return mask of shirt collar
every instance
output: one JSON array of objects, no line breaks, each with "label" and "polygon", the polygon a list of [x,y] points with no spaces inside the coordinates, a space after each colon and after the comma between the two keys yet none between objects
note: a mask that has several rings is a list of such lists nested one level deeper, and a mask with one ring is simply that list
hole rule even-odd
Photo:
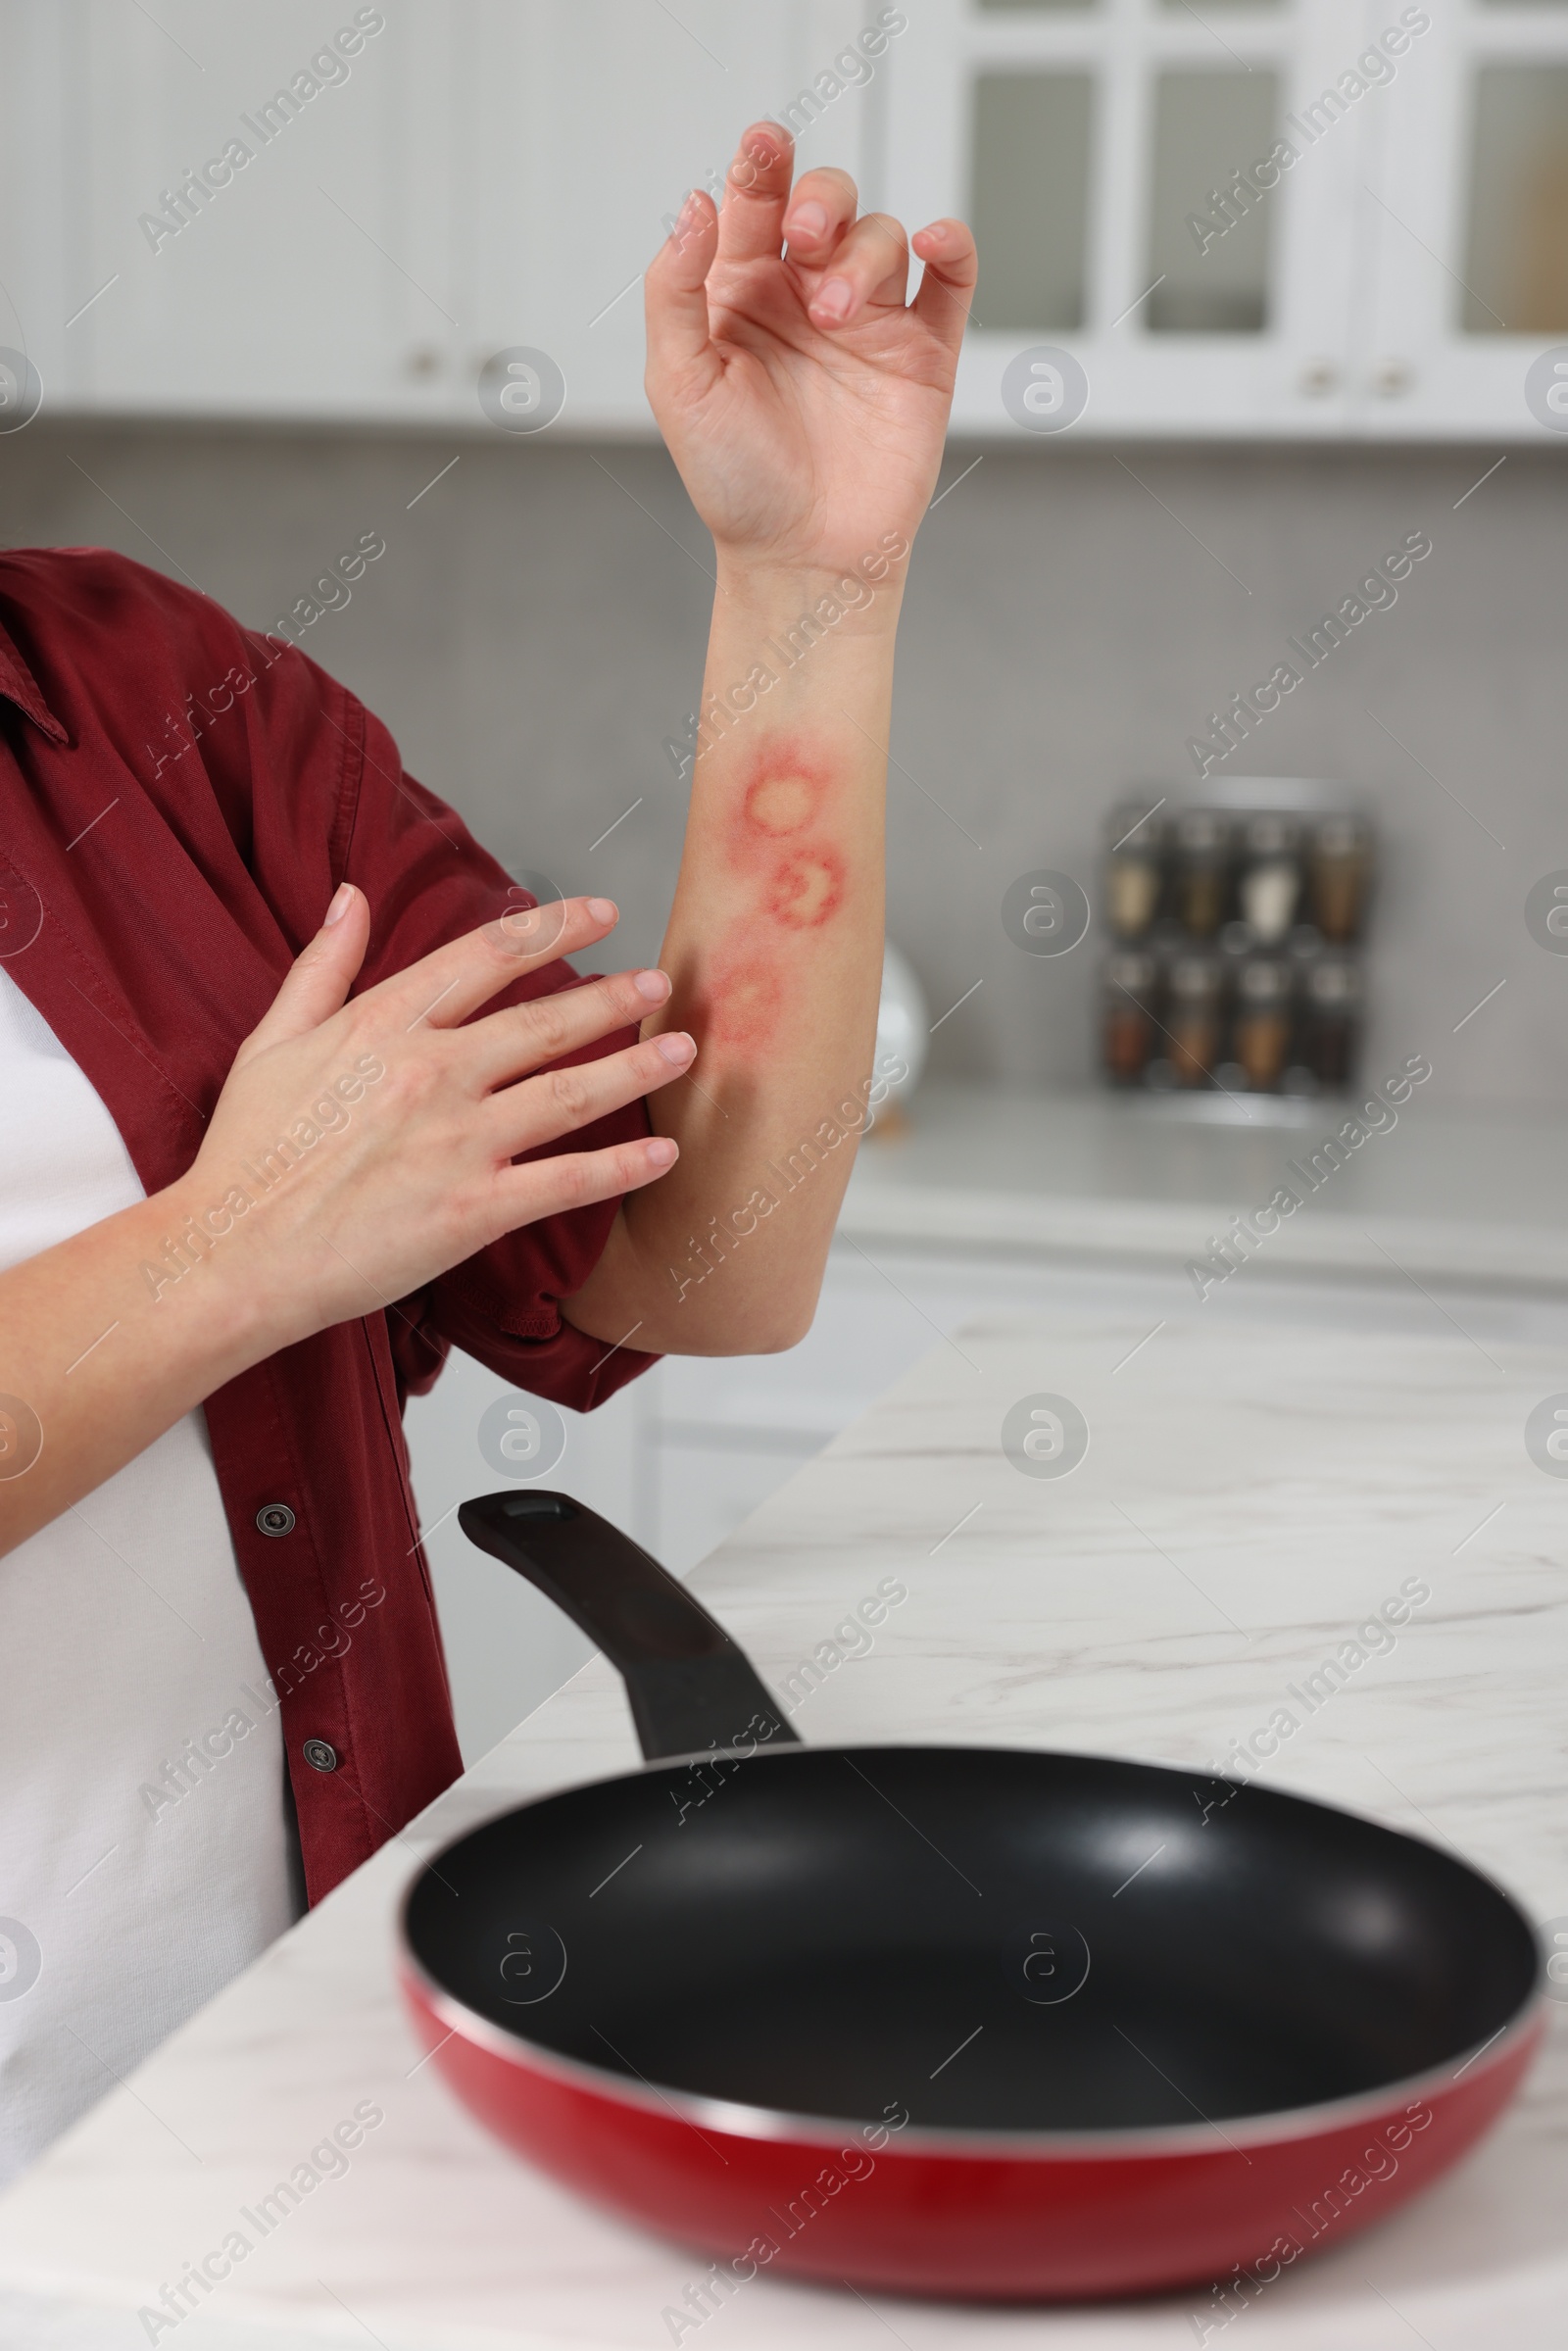
[{"label": "shirt collar", "polygon": [[54,743],[65,744],[69,740],[66,728],[49,709],[37,683],[4,625],[0,621],[0,695],[13,702]]}]

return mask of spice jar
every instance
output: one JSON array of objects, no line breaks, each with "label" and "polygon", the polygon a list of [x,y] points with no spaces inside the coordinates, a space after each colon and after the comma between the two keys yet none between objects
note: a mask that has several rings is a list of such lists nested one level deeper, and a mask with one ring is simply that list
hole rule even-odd
[{"label": "spice jar", "polygon": [[1310,862],[1312,915],[1326,939],[1337,944],[1357,937],[1363,919],[1371,873],[1371,828],[1364,818],[1350,814],[1339,814],[1323,818],[1316,827]]},{"label": "spice jar", "polygon": [[1110,842],[1106,870],[1106,912],[1110,927],[1125,940],[1143,939],[1156,918],[1162,888],[1166,826],[1159,814],[1126,806],[1113,811],[1107,828]]},{"label": "spice jar", "polygon": [[1175,822],[1175,892],[1177,916],[1188,933],[1198,938],[1210,938],[1217,932],[1225,915],[1228,893],[1231,829],[1228,820],[1217,811],[1200,808],[1183,811]]},{"label": "spice jar", "polygon": [[1157,967],[1153,956],[1146,953],[1124,952],[1111,955],[1105,962],[1102,1037],[1102,1065],[1106,1076],[1113,1084],[1134,1085],[1143,1080],[1155,1045],[1157,1030],[1152,1007],[1157,987]]},{"label": "spice jar", "polygon": [[1217,955],[1186,954],[1176,956],[1169,975],[1168,1049],[1179,1085],[1196,1086],[1210,1082],[1221,1046],[1221,1006],[1223,992],[1223,967]]},{"label": "spice jar", "polygon": [[1258,944],[1269,949],[1283,942],[1295,919],[1301,893],[1301,828],[1298,818],[1270,812],[1253,815],[1244,828],[1243,860],[1238,896],[1241,914]]},{"label": "spice jar", "polygon": [[1289,1059],[1292,1028],[1291,1001],[1292,977],[1288,963],[1277,957],[1256,957],[1243,967],[1238,984],[1238,1005],[1234,1035],[1234,1053],[1252,1091],[1272,1091],[1278,1089]]},{"label": "spice jar", "polygon": [[1306,977],[1306,1012],[1303,1042],[1305,1063],[1320,1084],[1328,1088],[1345,1088],[1350,1083],[1355,1063],[1362,994],[1361,969],[1356,962],[1347,957],[1326,955],[1309,965]]}]

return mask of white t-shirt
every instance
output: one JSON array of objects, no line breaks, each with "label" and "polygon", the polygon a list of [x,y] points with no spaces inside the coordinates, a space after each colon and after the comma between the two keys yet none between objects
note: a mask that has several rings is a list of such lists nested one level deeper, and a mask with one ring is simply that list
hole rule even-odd
[{"label": "white t-shirt", "polygon": [[[0,1560],[0,2183],[17,2172],[291,1923],[298,1906],[279,1721],[224,1516],[203,1413],[195,1410],[83,1500]],[[0,964],[0,1269],[10,1267],[144,1198],[143,1187],[102,1100]]]}]

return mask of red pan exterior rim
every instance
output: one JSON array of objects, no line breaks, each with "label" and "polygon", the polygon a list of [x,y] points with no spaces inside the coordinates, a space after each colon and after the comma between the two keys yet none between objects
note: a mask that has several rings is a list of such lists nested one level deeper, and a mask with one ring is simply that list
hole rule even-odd
[{"label": "red pan exterior rim", "polygon": [[459,2102],[512,2152],[617,2219],[698,2252],[716,2279],[727,2260],[728,2291],[770,2263],[784,2276],[949,2302],[1054,2304],[1114,2301],[1242,2279],[1250,2296],[1296,2262],[1378,2225],[1446,2173],[1492,2128],[1521,2081],[1544,2022],[1509,2038],[1509,2054],[1449,2081],[1417,2108],[1395,2083],[1368,2119],[1380,2142],[1376,2164],[1362,2132],[1329,2125],[1246,2151],[1217,2141],[1155,2153],[1121,2145],[1097,2150],[1119,2161],[1083,2161],[1084,2150],[966,2146],[903,2126],[833,2128],[789,2141],[753,2137],[719,2123],[723,2146],[673,2110],[621,2098],[622,2084],[583,2066],[544,2068],[524,2045],[498,2053],[456,2000],[433,2007],[423,1975],[409,1966],[401,1985],[416,2028]]}]

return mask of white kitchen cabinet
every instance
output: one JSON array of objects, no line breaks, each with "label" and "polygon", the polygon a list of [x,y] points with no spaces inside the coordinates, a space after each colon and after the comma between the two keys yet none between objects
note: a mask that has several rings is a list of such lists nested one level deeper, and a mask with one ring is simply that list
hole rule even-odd
[{"label": "white kitchen cabinet", "polygon": [[[480,1449],[479,1427],[486,1409],[515,1392],[463,1352],[455,1350],[431,1394],[410,1400],[405,1418],[415,1490],[441,1622],[460,1739],[466,1761],[481,1755],[584,1663],[593,1647],[547,1599],[466,1540],[455,1516],[460,1503],[508,1483]],[[568,1426],[565,1454],[538,1483],[569,1493],[637,1535],[647,1517],[638,1487],[647,1474],[640,1383],[589,1416],[563,1415]]]},{"label": "white kitchen cabinet", "polygon": [[1241,191],[1226,213],[1209,199],[1270,152],[1289,111],[1348,66],[1362,40],[1359,0],[1191,10],[1153,0],[1086,0],[1078,6],[977,0],[911,0],[909,32],[899,43],[891,76],[890,187],[893,206],[916,221],[949,212],[972,217],[982,243],[982,276],[959,374],[955,422],[967,431],[1017,434],[1004,400],[1004,372],[1024,348],[1065,348],[1088,376],[1088,404],[1073,428],[1082,434],[1142,433],[1323,435],[1344,429],[1358,124],[1315,149],[1264,193]]},{"label": "white kitchen cabinet", "polygon": [[[567,1492],[623,1526],[677,1574],[684,1575],[893,1382],[977,1301],[1037,1294],[1028,1269],[917,1265],[888,1281],[850,1244],[835,1249],[816,1324],[802,1346],[784,1354],[740,1360],[669,1357],[589,1416],[565,1413],[565,1453],[538,1482]],[[545,1599],[466,1542],[455,1519],[458,1502],[504,1483],[478,1442],[481,1417],[509,1388],[471,1359],[455,1351],[431,1395],[410,1401],[406,1421],[415,1484],[447,1646],[460,1737],[470,1762],[563,1683],[591,1653],[590,1646]]]},{"label": "white kitchen cabinet", "polygon": [[[1063,349],[1088,381],[1079,435],[1543,438],[1568,411],[1526,406],[1526,370],[1568,334],[1568,0],[1460,0],[1430,9],[1377,0],[398,0],[322,15],[312,0],[0,0],[0,345],[27,353],[56,411],[373,420],[484,432],[478,372],[496,352],[544,351],[565,380],[559,431],[647,433],[639,277],[689,184],[718,185],[740,127],[764,113],[793,122],[804,163],[833,158],[912,224],[950,211],[976,215],[985,252],[977,320],[964,344],[955,415],[961,431],[1016,436],[1003,378],[1021,354]],[[157,233],[179,190],[234,138],[252,153],[172,234]],[[1301,151],[1272,189],[1246,179],[1281,134]],[[380,20],[340,73],[331,40],[358,21]],[[277,92],[322,83],[277,121]],[[1356,71],[1375,41],[1385,45],[1375,82]]]},{"label": "white kitchen cabinet", "polygon": [[[673,12],[645,0],[348,0],[327,14],[309,0],[235,0],[218,12],[196,0],[163,0],[155,12],[119,0],[0,0],[0,344],[25,352],[42,374],[47,404],[60,411],[375,420],[487,430],[476,390],[481,367],[498,350],[544,349],[566,378],[564,429],[647,432],[639,278],[690,184],[718,186],[745,122],[785,109],[844,47],[866,12],[845,0],[686,0]],[[802,139],[859,168],[866,143],[858,93],[852,91]],[[200,177],[232,139],[250,153],[216,189]],[[361,42],[353,58],[332,55],[339,26]]]}]

